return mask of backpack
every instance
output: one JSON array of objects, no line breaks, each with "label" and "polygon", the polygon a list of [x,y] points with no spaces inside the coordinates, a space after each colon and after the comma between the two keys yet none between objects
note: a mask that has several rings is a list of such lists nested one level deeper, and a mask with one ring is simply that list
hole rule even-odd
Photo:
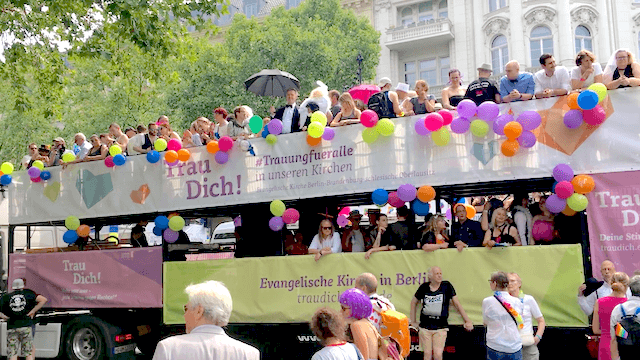
[{"label": "backpack", "polygon": [[614,327],[616,339],[618,344],[618,348],[620,359],[626,359],[637,358],[640,347],[640,324],[635,319],[640,313],[640,307],[637,308],[634,314],[627,315],[622,304],[620,307],[623,317]]},{"label": "backpack", "polygon": [[372,110],[376,112],[379,118],[388,118],[395,117],[395,114],[392,108],[389,108],[389,102],[387,97],[384,92],[377,92],[369,97],[367,105],[368,109]]},{"label": "backpack", "polygon": [[[380,328],[381,339],[385,342],[385,351],[390,354],[388,357],[392,355],[389,347],[393,347],[396,353],[403,358],[408,356],[410,351],[411,343],[408,317],[404,314],[394,310],[386,310],[379,313],[381,317]],[[394,357],[389,357],[392,359],[397,359]]]}]

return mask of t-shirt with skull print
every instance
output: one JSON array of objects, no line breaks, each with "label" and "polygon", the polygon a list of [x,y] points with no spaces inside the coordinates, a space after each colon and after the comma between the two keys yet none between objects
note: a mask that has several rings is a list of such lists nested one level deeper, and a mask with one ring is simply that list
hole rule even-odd
[{"label": "t-shirt with skull print", "polygon": [[37,304],[36,300],[37,294],[31,290],[27,289],[21,289],[9,293],[2,296],[0,300],[0,308],[3,314],[9,317],[7,324],[8,329],[27,327],[33,325],[36,321],[27,315]]}]

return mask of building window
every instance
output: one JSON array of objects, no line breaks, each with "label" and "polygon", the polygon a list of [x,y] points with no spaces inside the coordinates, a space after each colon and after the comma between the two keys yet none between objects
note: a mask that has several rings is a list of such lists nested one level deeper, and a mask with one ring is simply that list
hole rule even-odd
[{"label": "building window", "polygon": [[421,79],[426,81],[430,87],[443,84],[448,82],[448,74],[450,67],[450,58],[448,57],[426,59],[404,63],[404,82],[413,87],[417,79]]},{"label": "building window", "polygon": [[401,16],[402,16],[401,20],[402,26],[406,27],[406,26],[411,24],[414,23],[413,16],[413,12],[411,8],[409,7],[405,7],[407,8],[402,9]]},{"label": "building window", "polygon": [[447,18],[448,16],[448,5],[447,0],[441,0],[438,6],[439,10],[438,15],[439,18]]},{"label": "building window", "polygon": [[576,53],[577,53],[584,49],[585,50],[593,51],[591,32],[584,26],[581,25],[576,28],[575,33],[575,43]]},{"label": "building window", "polygon": [[418,5],[418,22],[429,21],[434,19],[433,10],[433,5],[432,1],[426,1],[428,2],[423,2]]},{"label": "building window", "polygon": [[492,12],[502,8],[506,7],[506,0],[489,0],[489,6],[490,12]]},{"label": "building window", "polygon": [[[430,59],[428,60],[423,60],[419,61],[420,71],[420,79],[425,80],[429,84],[438,84],[437,75],[437,63],[436,59]],[[414,84],[409,84],[412,85]]]},{"label": "building window", "polygon": [[244,12],[247,18],[251,18],[253,16],[257,16],[258,14],[258,4],[256,3],[245,3],[244,8]]},{"label": "building window", "polygon": [[437,18],[448,18],[448,4],[447,0],[434,1],[430,0],[431,1],[426,1],[416,4],[398,8],[398,23],[405,27],[413,23],[422,23],[431,21]]},{"label": "building window", "polygon": [[497,35],[492,42],[491,47],[492,65],[494,74],[502,73],[505,66],[508,61],[508,45],[506,37],[503,35]]},{"label": "building window", "polygon": [[539,59],[542,54],[546,53],[553,54],[553,42],[552,33],[550,29],[544,26],[539,26],[534,28],[531,32],[530,42],[531,54],[531,61],[532,65],[538,64]]},{"label": "building window", "polygon": [[449,57],[443,57],[445,58],[440,58],[440,84],[444,84],[444,83],[448,82],[449,78],[448,74],[450,69],[450,61]]},{"label": "building window", "polygon": [[408,84],[414,84],[416,80],[416,66],[415,62],[409,62],[404,64],[404,82]]}]

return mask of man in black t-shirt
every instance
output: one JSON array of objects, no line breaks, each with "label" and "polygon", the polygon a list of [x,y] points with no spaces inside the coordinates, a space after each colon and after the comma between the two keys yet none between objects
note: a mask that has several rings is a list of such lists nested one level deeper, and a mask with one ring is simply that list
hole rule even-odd
[{"label": "man in black t-shirt", "polygon": [[413,250],[417,249],[417,243],[415,239],[415,235],[412,227],[409,222],[409,218],[411,211],[405,206],[400,206],[397,210],[398,221],[390,225],[389,229],[391,242],[389,245],[393,246],[396,250]]},{"label": "man in black t-shirt", "polygon": [[[442,272],[440,268],[434,266],[429,269],[428,274],[429,282],[421,284],[411,301],[410,314],[411,326],[418,328],[420,343],[425,354],[425,358],[432,358],[427,354],[433,354],[433,358],[437,360],[442,358],[447,335],[448,327],[449,305],[451,301],[464,320],[464,329],[468,331],[473,331],[473,324],[462,307],[456,295],[455,290],[450,282],[442,280]],[[416,320],[416,306],[421,302],[421,309],[419,326]]]},{"label": "man in black t-shirt", "polygon": [[497,84],[494,80],[490,79],[492,71],[491,65],[485,63],[478,68],[479,78],[470,83],[465,94],[465,98],[473,100],[478,105],[479,105],[486,101],[493,101],[500,104],[501,100]]},{"label": "man in black t-shirt", "polygon": [[32,290],[24,289],[24,281],[21,279],[15,279],[12,284],[13,291],[2,296],[0,300],[0,317],[7,321],[7,357],[12,360],[17,359],[19,351],[28,359],[35,359],[35,353],[33,343],[32,325],[36,323],[34,319],[36,312],[48,301],[44,296],[35,294]]}]

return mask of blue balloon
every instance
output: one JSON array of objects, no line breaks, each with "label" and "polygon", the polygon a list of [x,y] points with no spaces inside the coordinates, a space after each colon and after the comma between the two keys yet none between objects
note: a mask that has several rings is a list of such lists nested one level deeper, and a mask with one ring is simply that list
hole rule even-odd
[{"label": "blue balloon", "polygon": [[425,216],[429,213],[430,207],[429,203],[424,203],[417,199],[415,199],[412,203],[412,209],[415,213],[416,215],[421,216]]},{"label": "blue balloon", "polygon": [[40,178],[45,181],[46,181],[50,179],[52,175],[51,174],[49,171],[42,171],[40,175]]},{"label": "blue balloon", "polygon": [[590,90],[586,90],[581,92],[577,100],[578,105],[581,109],[586,110],[590,110],[596,107],[599,101],[598,94],[594,91]]},{"label": "blue balloon", "polygon": [[63,241],[68,244],[73,244],[78,238],[78,236],[75,230],[67,230],[63,235]]},{"label": "blue balloon", "polygon": [[459,203],[466,204],[466,198],[454,198],[453,203],[455,204]]},{"label": "blue balloon", "polygon": [[5,186],[11,184],[12,180],[12,179],[11,175],[5,174],[0,177],[0,184],[5,185]]},{"label": "blue balloon", "polygon": [[267,126],[266,124],[263,128],[261,135],[264,138],[266,138],[269,133]]},{"label": "blue balloon", "polygon": [[388,199],[388,193],[386,190],[382,189],[377,189],[373,191],[372,196],[372,200],[374,204],[379,205],[383,205],[387,203]]},{"label": "blue balloon", "polygon": [[154,150],[151,151],[146,154],[146,156],[147,160],[151,163],[157,163],[160,159],[160,155],[158,151]]},{"label": "blue balloon", "polygon": [[162,236],[162,232],[164,231],[157,226],[156,225],[153,229],[153,234],[157,236]]},{"label": "blue balloon", "polygon": [[168,228],[169,224],[169,219],[165,216],[158,216],[154,221],[155,224],[157,228],[158,228],[161,230]]},{"label": "blue balloon", "polygon": [[118,166],[120,166],[124,165],[126,161],[126,157],[122,154],[117,154],[117,155],[113,157],[113,163]]},{"label": "blue balloon", "polygon": [[554,182],[552,186],[552,192],[555,193],[555,190],[558,183],[559,182],[555,181]]}]

